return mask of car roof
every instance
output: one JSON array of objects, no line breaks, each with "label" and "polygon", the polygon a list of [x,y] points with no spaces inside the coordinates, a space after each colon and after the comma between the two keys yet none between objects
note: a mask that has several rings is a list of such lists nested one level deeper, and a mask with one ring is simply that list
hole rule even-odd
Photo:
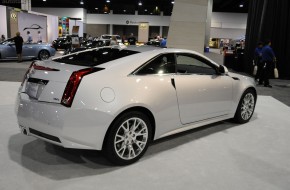
[{"label": "car roof", "polygon": [[127,75],[132,72],[146,62],[154,57],[163,53],[188,53],[197,55],[207,60],[217,66],[219,66],[219,65],[210,59],[199,53],[191,50],[182,49],[168,48],[157,48],[159,49],[150,50],[142,52],[128,56],[108,62],[105,63],[97,66],[97,67],[101,67],[124,76]]}]

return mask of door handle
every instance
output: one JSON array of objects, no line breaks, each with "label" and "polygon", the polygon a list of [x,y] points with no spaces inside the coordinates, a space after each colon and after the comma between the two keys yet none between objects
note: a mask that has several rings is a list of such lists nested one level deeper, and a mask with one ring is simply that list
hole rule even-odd
[{"label": "door handle", "polygon": [[171,82],[172,86],[176,89],[175,82],[174,78],[171,78]]}]

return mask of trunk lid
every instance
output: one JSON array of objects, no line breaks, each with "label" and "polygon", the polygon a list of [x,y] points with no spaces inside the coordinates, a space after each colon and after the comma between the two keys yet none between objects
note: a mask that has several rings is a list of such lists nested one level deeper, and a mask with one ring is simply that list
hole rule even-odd
[{"label": "trunk lid", "polygon": [[65,89],[68,82],[72,73],[79,70],[83,69],[88,67],[82,66],[72,65],[50,61],[36,61],[32,63],[31,67],[26,74],[23,85],[21,89],[21,93],[25,93],[31,98],[40,101],[45,102],[56,103],[60,103]]}]

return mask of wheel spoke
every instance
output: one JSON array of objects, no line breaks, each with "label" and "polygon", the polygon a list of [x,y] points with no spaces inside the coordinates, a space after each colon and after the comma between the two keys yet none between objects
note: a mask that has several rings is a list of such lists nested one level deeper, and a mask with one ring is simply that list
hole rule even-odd
[{"label": "wheel spoke", "polygon": [[253,95],[254,94],[249,93],[245,95],[243,101],[242,100],[241,111],[241,116],[244,120],[248,120],[251,116],[254,110],[254,105],[255,99]]},{"label": "wheel spoke", "polygon": [[148,139],[148,131],[146,123],[141,119],[136,117],[127,120],[122,123],[116,133],[114,141],[114,147],[116,151],[116,154],[121,158],[125,160],[130,160],[135,158],[143,151],[146,146]]}]

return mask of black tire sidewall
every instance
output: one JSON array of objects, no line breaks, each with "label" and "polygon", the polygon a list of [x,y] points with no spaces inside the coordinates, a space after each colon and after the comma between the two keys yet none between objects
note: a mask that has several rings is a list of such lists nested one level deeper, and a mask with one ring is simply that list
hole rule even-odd
[{"label": "black tire sidewall", "polygon": [[[249,89],[248,89],[242,94],[244,95],[242,95],[240,100],[235,114],[234,119],[235,122],[243,124],[244,123],[246,123],[251,119],[255,109],[257,97],[254,91],[255,90]],[[250,119],[245,120],[242,118],[241,113],[241,109],[242,103],[246,95],[248,94],[251,93],[254,97],[254,106],[252,115],[248,118]]]},{"label": "black tire sidewall", "polygon": [[[118,117],[112,124],[109,130],[106,139],[104,146],[105,145],[103,150],[108,160],[114,164],[119,165],[128,165],[133,163],[139,160],[145,153],[152,138],[152,129],[150,121],[148,117],[144,114],[140,112],[135,111],[131,111],[123,114]],[[133,159],[129,160],[127,160],[120,158],[117,154],[115,150],[114,143],[115,136],[122,123],[127,120],[134,117],[142,119],[145,123],[147,127],[148,133],[148,139],[144,149],[143,150],[138,156]]]},{"label": "black tire sidewall", "polygon": [[41,52],[45,52],[49,55],[47,56],[50,56],[49,52],[46,50],[42,50],[40,51],[39,50],[39,55],[38,56],[39,60],[48,60],[46,59],[42,59],[40,55],[41,53]]}]

